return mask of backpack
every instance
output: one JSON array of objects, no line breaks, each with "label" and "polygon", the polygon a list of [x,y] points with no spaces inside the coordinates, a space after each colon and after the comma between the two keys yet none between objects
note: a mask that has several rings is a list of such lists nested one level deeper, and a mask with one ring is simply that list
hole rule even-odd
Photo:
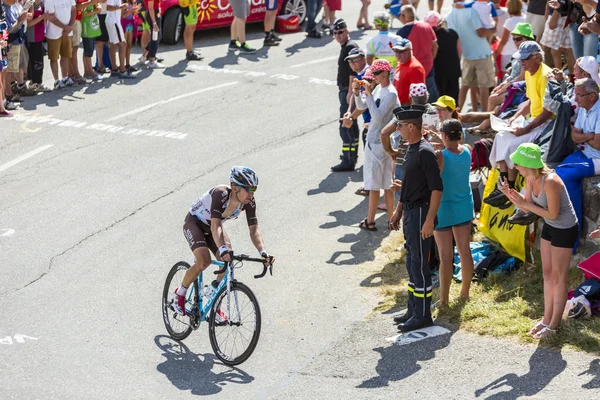
[{"label": "backpack", "polygon": [[542,149],[543,159],[550,168],[556,168],[559,164],[563,162],[566,157],[575,151],[576,147],[571,136],[571,119],[574,113],[569,97],[562,91],[560,85],[550,80],[547,86],[553,101],[561,104],[555,115],[554,123],[550,133],[549,142],[545,143],[544,149]]},{"label": "backpack", "polygon": [[473,150],[471,153],[471,171],[483,168],[491,169],[491,165],[489,161],[490,152],[493,144],[493,139],[484,138],[475,142],[473,146]]},{"label": "backpack", "polygon": [[495,269],[500,265],[504,263],[509,259],[509,255],[503,252],[499,251],[494,251],[475,266],[474,273],[474,279],[480,281],[484,279],[489,273]]}]

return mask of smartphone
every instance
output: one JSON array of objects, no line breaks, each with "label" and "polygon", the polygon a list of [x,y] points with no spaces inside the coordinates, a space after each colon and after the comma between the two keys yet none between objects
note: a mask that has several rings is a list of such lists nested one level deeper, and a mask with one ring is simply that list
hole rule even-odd
[{"label": "smartphone", "polygon": [[502,176],[501,178],[499,175],[498,180],[498,184],[501,186],[503,186]]}]

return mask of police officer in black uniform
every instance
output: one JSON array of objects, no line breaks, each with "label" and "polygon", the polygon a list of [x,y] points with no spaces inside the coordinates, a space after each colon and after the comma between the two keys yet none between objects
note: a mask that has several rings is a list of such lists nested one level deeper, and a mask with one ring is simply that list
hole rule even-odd
[{"label": "police officer in black uniform", "polygon": [[[340,115],[341,120],[346,112],[352,112],[354,108],[354,97],[351,88],[351,84],[356,74],[350,67],[347,58],[351,50],[359,47],[354,41],[350,40],[346,22],[341,18],[337,18],[334,23],[334,28],[333,32],[337,42],[341,45],[341,49],[338,64],[337,83],[339,91]],[[357,121],[353,120],[351,128],[344,128],[340,119],[339,123],[339,131],[343,142],[342,147],[342,159],[341,163],[331,168],[332,172],[353,171],[355,167],[359,136],[359,130]]]},{"label": "police officer in black uniform", "polygon": [[422,117],[426,109],[420,105],[412,105],[407,107],[398,107],[393,111],[397,121],[397,128],[408,145],[405,156],[401,197],[390,224],[390,229],[398,230],[401,219],[407,253],[406,258],[406,265],[409,277],[409,297],[407,311],[403,316],[394,318],[400,332],[406,332],[432,325],[431,310],[432,282],[428,259],[433,240],[433,233],[436,222],[436,215],[441,201],[443,186],[435,153],[432,146],[422,136]]}]

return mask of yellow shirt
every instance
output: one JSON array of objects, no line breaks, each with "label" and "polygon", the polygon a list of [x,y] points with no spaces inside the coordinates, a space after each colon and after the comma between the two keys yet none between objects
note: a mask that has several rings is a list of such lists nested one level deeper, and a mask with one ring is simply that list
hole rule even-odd
[{"label": "yellow shirt", "polygon": [[532,118],[535,118],[542,113],[547,82],[546,75],[553,70],[544,63],[542,63],[535,74],[531,75],[528,71],[525,72],[526,90],[526,95],[530,101],[530,113]]}]

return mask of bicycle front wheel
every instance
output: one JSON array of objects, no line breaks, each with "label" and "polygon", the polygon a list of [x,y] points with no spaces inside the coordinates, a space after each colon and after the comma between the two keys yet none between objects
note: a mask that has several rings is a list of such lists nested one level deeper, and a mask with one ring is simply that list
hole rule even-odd
[{"label": "bicycle front wheel", "polygon": [[[172,306],[175,300],[174,293],[177,288],[181,286],[185,274],[190,267],[188,263],[182,261],[177,263],[171,268],[164,285],[162,300],[162,313],[165,326],[170,336],[176,340],[182,340],[188,337],[192,330],[190,318],[188,315],[184,316],[177,313]],[[187,296],[192,298],[193,291]]]},{"label": "bicycle front wheel", "polygon": [[242,363],[250,357],[256,346],[260,335],[261,325],[261,315],[258,302],[252,291],[242,283],[236,282],[232,284],[229,299],[226,288],[222,289],[216,297],[209,320],[209,335],[211,345],[215,354],[225,365],[237,365]]}]

